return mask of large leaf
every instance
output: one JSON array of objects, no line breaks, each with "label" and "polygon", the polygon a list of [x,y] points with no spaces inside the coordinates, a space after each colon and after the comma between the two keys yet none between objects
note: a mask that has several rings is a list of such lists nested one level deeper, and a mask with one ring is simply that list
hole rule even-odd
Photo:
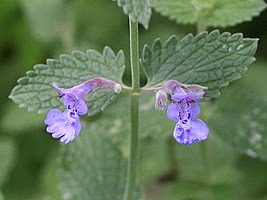
[{"label": "large leaf", "polygon": [[148,26],[152,12],[151,7],[151,0],[117,0],[118,5],[123,8],[124,13],[127,15],[129,15],[132,20],[141,23],[147,30]]},{"label": "large leaf", "polygon": [[214,113],[211,117],[209,121],[209,125],[213,128],[214,132],[220,137],[227,143],[232,145],[234,149],[253,158],[259,158],[267,161],[267,102],[260,98],[251,91],[246,91],[241,88],[235,88],[235,89],[224,91],[222,97],[218,101],[218,106]]},{"label": "large leaf", "polygon": [[251,64],[255,59],[253,56],[257,48],[257,39],[243,38],[243,35],[239,33],[231,35],[230,33],[226,32],[220,34],[219,31],[214,31],[209,34],[206,32],[202,32],[194,37],[191,33],[178,41],[176,36],[172,36],[162,44],[159,38],[155,40],[151,48],[145,44],[142,57],[141,64],[148,78],[148,82],[146,87],[155,87],[160,85],[164,81],[172,79],[177,80],[183,83],[193,84],[199,84],[208,87],[205,97],[208,98],[219,96],[219,89],[232,81],[241,77],[241,74],[247,70],[247,66]]},{"label": "large leaf", "polygon": [[263,0],[234,0],[236,1],[228,0],[179,0],[181,1],[173,0],[153,0],[153,5],[154,9],[163,15],[168,17],[173,20],[179,23],[192,24],[201,23],[205,26],[218,26],[223,27],[236,24],[245,21],[250,21],[253,17],[258,15],[266,6]]},{"label": "large leaf", "polygon": [[100,121],[97,123],[92,123],[88,126],[83,128],[82,132],[75,142],[63,147],[63,158],[61,163],[62,167],[61,174],[61,189],[64,197],[70,199],[82,199],[105,200],[123,199],[125,187],[126,167],[126,161],[127,159],[122,153],[118,147],[118,143],[113,141],[111,133],[102,126]]},{"label": "large leaf", "polygon": [[[104,77],[115,81],[121,84],[121,81],[125,66],[125,61],[124,54],[121,50],[116,56],[110,48],[106,47],[101,54],[94,50],[88,50],[84,53],[79,51],[74,51],[69,55],[61,55],[59,60],[53,59],[48,59],[46,65],[42,64],[36,65],[34,67],[34,71],[28,71],[26,76],[19,79],[18,84],[12,91],[10,97],[14,102],[20,105],[20,107],[25,107],[29,110],[36,110],[40,113],[45,112],[51,108],[62,107],[63,104],[57,96],[57,92],[51,85],[52,82],[57,82],[60,87],[69,88],[81,83],[86,80],[96,77]],[[89,93],[86,101],[90,100],[89,105],[89,115],[92,115],[102,110],[115,99],[117,95],[114,91],[102,90],[103,89]]]}]

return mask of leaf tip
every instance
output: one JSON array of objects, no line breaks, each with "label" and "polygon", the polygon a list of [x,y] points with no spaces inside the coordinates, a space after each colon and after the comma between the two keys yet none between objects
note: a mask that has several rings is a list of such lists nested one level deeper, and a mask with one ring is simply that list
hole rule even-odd
[{"label": "leaf tip", "polygon": [[19,85],[24,85],[28,84],[29,80],[28,77],[22,77],[18,79],[17,82]]}]

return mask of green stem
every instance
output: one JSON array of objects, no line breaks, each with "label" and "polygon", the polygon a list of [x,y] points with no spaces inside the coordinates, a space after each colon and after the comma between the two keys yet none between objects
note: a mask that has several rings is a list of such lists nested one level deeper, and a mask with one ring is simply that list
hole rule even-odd
[{"label": "green stem", "polygon": [[138,23],[132,21],[129,17],[130,33],[130,51],[131,71],[132,83],[131,104],[130,109],[131,130],[129,140],[129,153],[127,173],[126,188],[124,196],[124,200],[135,200],[135,194],[137,186],[137,177],[139,153],[139,135],[138,137],[139,129],[139,105],[140,83],[139,65],[138,38]]},{"label": "green stem", "polygon": [[130,36],[130,54],[131,70],[132,84],[132,88],[134,93],[139,93],[140,87],[140,82],[139,63],[139,54],[138,35],[138,22],[134,22],[129,18]]}]

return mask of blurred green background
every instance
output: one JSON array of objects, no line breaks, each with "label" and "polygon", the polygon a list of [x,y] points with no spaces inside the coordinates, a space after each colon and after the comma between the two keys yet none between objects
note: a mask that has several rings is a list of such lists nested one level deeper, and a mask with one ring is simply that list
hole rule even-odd
[{"label": "blurred green background", "polygon": [[[62,53],[69,53],[73,50],[78,49],[83,51],[87,49],[95,49],[101,52],[104,46],[109,46],[115,51],[123,49],[126,55],[126,72],[124,77],[125,83],[129,85],[129,48],[128,19],[114,1],[101,0],[0,0],[0,103],[0,199],[2,193],[6,200],[33,199],[43,200],[62,199],[57,189],[57,159],[60,145],[58,141],[52,139],[45,131],[45,126],[43,122],[45,116],[27,112],[25,109],[21,109],[7,97],[15,85],[18,78],[24,76],[26,71],[32,69],[33,65],[40,63],[45,63],[47,58],[56,58]],[[204,104],[202,117],[211,127],[211,136],[205,143],[206,153],[200,153],[201,144],[195,144],[189,148],[176,144],[168,137],[161,137],[157,134],[143,137],[141,143],[140,182],[144,189],[144,199],[169,200],[185,199],[189,200],[200,199],[249,199],[267,199],[267,163],[265,155],[267,144],[263,144],[261,157],[248,151],[243,152],[236,146],[243,141],[228,142],[229,134],[237,134],[232,128],[230,133],[226,123],[223,119],[231,119],[234,125],[239,118],[230,118],[231,113],[225,113],[218,116],[216,112],[224,109],[224,105],[234,103],[232,112],[237,112],[243,108],[239,103],[238,98],[242,98],[242,93],[235,93],[236,88],[245,88],[245,95],[253,94],[252,99],[256,98],[266,103],[267,97],[267,10],[250,22],[246,22],[236,26],[222,29],[219,31],[242,32],[245,37],[260,38],[258,50],[256,54],[257,61],[251,66],[242,79],[236,81],[222,91],[222,97]],[[159,37],[163,40],[167,39],[170,35],[175,34],[181,37],[188,33],[196,33],[196,26],[179,25],[154,12],[148,30],[140,26],[140,53],[144,44],[151,45],[154,39]],[[170,127],[165,129],[163,134],[171,134],[174,125],[167,120],[161,122],[163,127]],[[233,95],[239,96],[234,100],[230,100]],[[142,84],[146,81],[142,72]],[[153,117],[155,113],[150,113],[147,117]],[[265,128],[265,137],[267,137],[267,132]],[[145,127],[149,130],[154,127]]]}]

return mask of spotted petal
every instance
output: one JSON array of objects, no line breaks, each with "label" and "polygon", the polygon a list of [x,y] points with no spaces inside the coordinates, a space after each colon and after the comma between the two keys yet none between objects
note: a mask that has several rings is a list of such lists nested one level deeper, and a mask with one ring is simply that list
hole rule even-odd
[{"label": "spotted petal", "polygon": [[193,144],[193,143],[202,141],[208,138],[209,130],[209,129],[205,123],[201,120],[197,119],[192,121],[188,124],[187,125],[183,125],[183,124],[178,122],[175,127],[173,134],[173,135],[177,142],[181,144],[188,145]]},{"label": "spotted petal", "polygon": [[177,104],[175,103],[171,103],[170,105],[169,103],[166,114],[169,119],[175,122],[179,121],[179,113],[177,108]]},{"label": "spotted petal", "polygon": [[73,140],[79,135],[81,128],[79,117],[74,118],[70,116],[68,112],[66,112],[62,113],[61,111],[56,109],[53,109],[48,112],[45,122],[46,125],[48,125],[47,129],[47,132],[51,133],[53,138],[60,138],[60,141],[66,144]]}]

